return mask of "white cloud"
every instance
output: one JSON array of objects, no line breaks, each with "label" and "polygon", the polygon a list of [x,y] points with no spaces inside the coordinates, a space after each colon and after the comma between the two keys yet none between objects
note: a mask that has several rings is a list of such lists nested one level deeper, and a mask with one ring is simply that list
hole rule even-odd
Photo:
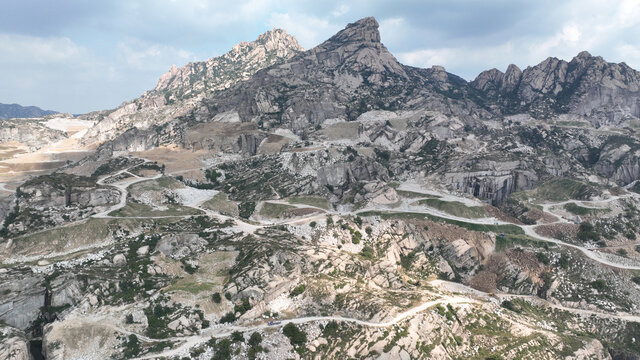
[{"label": "white cloud", "polygon": [[42,64],[66,62],[75,58],[88,56],[89,52],[88,50],[77,45],[68,38],[64,37],[50,37],[46,38],[11,34],[0,34],[0,57],[4,62],[27,63],[35,63]]},{"label": "white cloud", "polygon": [[472,47],[468,47],[425,49],[414,51],[406,52],[398,54],[398,59],[403,63],[413,66],[427,68],[436,65],[444,66],[448,71],[464,77],[470,80],[477,75],[466,71],[470,64],[495,64],[484,69],[496,67],[504,71],[509,63],[513,62],[515,57],[513,44],[509,43],[505,43],[500,45],[478,49]]},{"label": "white cloud", "polygon": [[308,49],[313,47],[325,40],[343,27],[345,24],[334,24],[325,19],[304,14],[274,13],[270,15],[269,24],[272,27],[284,28],[289,33],[294,35],[302,46]]},{"label": "white cloud", "polygon": [[182,65],[189,61],[195,61],[196,58],[194,54],[185,50],[176,48],[169,46],[157,44],[149,44],[136,39],[128,39],[117,44],[117,52],[121,60],[124,61],[127,65],[137,69],[152,70],[150,69],[158,70],[167,69],[167,64],[173,64]]},{"label": "white cloud", "polygon": [[333,9],[332,15],[335,17],[339,17],[344,15],[348,13],[350,9],[349,6],[342,4],[334,10]]}]

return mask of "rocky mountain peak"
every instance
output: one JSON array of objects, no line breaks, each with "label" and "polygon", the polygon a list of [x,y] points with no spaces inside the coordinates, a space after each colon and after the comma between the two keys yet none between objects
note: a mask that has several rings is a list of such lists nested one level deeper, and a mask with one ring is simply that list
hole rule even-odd
[{"label": "rocky mountain peak", "polygon": [[338,41],[343,43],[358,42],[370,42],[379,43],[380,41],[379,25],[377,21],[374,17],[367,17],[349,24],[344,29],[333,36],[330,40]]},{"label": "rocky mountain peak", "polygon": [[590,58],[593,56],[587,51],[581,51],[575,58],[579,59]]},{"label": "rocky mountain peak", "polygon": [[[85,142],[104,141],[132,127],[145,128],[155,123],[163,123],[189,112],[197,101],[217,91],[223,90],[248,79],[260,70],[291,58],[304,50],[293,36],[281,29],[272,29],[260,35],[256,40],[249,42],[244,41],[237,44],[225,54],[202,61],[189,63],[183,67],[172,66],[169,71],[160,77],[155,89],[146,92],[139,98],[125,103],[105,116],[99,113],[91,115],[99,118],[100,122],[86,133]],[[140,117],[144,118],[145,122],[139,121]]]},{"label": "rocky mountain peak", "polygon": [[[295,37],[289,34],[284,30],[275,28],[258,36],[256,40],[249,42],[243,41],[237,44],[228,52],[221,56],[211,58],[203,62],[190,63],[181,68],[172,67],[168,72],[161,76],[154,91],[159,92],[173,91],[183,93],[189,96],[200,93],[213,83],[217,83],[209,90],[218,90],[229,87],[237,79],[244,80],[261,68],[268,67],[278,61],[289,58],[304,50]],[[229,67],[233,67],[244,68],[241,72],[226,70],[222,67]],[[184,97],[181,93],[178,97]],[[228,80],[222,82],[217,80]]]},{"label": "rocky mountain peak", "polygon": [[[323,43],[312,49],[308,53],[314,61],[318,61],[323,67],[331,69],[339,68],[351,72],[391,73],[406,78],[407,76],[402,66],[380,41],[379,25],[375,18],[368,17],[349,24],[335,35]],[[381,83],[381,77],[369,79],[374,83]]]}]

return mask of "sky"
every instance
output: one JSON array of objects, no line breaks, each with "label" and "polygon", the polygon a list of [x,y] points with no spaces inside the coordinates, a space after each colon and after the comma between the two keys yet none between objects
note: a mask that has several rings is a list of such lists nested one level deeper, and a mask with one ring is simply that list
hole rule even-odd
[{"label": "sky", "polygon": [[0,0],[0,103],[16,103],[76,114],[113,108],[155,87],[158,78],[174,64],[180,66],[223,54],[238,42],[254,40],[260,34],[275,27],[284,29],[296,37],[302,46],[308,49],[324,41],[349,23],[367,16],[375,16],[379,23],[382,42],[404,64],[422,67],[442,65],[450,72],[472,81],[482,70],[494,68],[504,71],[511,62],[523,69],[536,64],[551,56],[569,60],[584,49],[611,62],[624,62],[636,69],[640,69],[640,0],[393,0],[312,1],[296,0],[240,0],[228,1],[204,0]]}]

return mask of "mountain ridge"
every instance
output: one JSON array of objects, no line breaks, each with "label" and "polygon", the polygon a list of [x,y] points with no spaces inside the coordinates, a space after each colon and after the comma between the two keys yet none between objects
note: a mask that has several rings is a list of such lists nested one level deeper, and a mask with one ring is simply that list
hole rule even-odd
[{"label": "mountain ridge", "polygon": [[241,42],[224,54],[204,61],[192,62],[180,68],[174,66],[160,77],[155,88],[145,92],[138,98],[124,103],[114,110],[93,112],[82,117],[99,122],[85,136],[83,141],[87,144],[109,140],[132,127],[143,128],[165,122],[189,112],[197,101],[207,94],[225,89],[251,76],[257,71],[294,55],[302,50],[296,39],[281,29],[272,29],[260,35],[253,42]]},{"label": "mountain ridge", "polygon": [[[423,69],[400,64],[382,43],[377,20],[368,17],[350,24],[316,47],[303,51],[278,30],[258,36],[262,44],[240,43],[225,56],[169,70],[154,89],[112,111],[90,115],[100,121],[87,137],[72,119],[6,120],[56,128],[57,145],[32,153],[22,144],[0,147],[0,175],[11,179],[13,169],[24,171],[21,178],[0,185],[0,356],[61,358],[326,359],[452,359],[639,359],[640,307],[640,138],[640,120],[635,115],[635,72],[584,53],[569,61],[551,58],[523,70],[512,64],[506,71],[488,70],[471,83],[439,66]],[[65,162],[60,155],[81,140],[96,140],[98,147]],[[4,127],[4,139],[41,132]],[[36,145],[56,140],[42,137]]]},{"label": "mountain ridge", "polygon": [[6,104],[0,103],[0,119],[19,118],[31,118],[40,117],[48,115],[52,115],[58,113],[58,112],[50,110],[44,110],[36,106],[24,106],[17,104]]}]

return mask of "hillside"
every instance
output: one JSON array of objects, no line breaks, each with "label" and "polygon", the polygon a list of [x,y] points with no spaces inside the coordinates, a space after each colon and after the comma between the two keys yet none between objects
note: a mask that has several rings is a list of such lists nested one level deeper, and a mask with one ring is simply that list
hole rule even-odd
[{"label": "hillside", "polygon": [[[27,352],[50,359],[184,359],[640,359],[640,249],[637,226],[640,222],[640,153],[637,70],[582,52],[569,62],[552,58],[522,71],[512,64],[505,72],[489,69],[470,83],[438,66],[424,69],[402,65],[384,45],[377,20],[370,17],[355,22],[306,52],[284,30],[273,30],[218,57],[171,70],[160,78],[156,88],[112,111],[87,114],[82,132],[43,131],[37,142],[68,141],[90,153],[76,161],[65,161],[47,174],[26,172],[26,179],[2,182],[0,246],[0,357],[28,358]],[[61,156],[53,145],[45,153],[54,158]],[[13,131],[31,142],[28,130]],[[34,122],[33,132],[47,124]]]}]

